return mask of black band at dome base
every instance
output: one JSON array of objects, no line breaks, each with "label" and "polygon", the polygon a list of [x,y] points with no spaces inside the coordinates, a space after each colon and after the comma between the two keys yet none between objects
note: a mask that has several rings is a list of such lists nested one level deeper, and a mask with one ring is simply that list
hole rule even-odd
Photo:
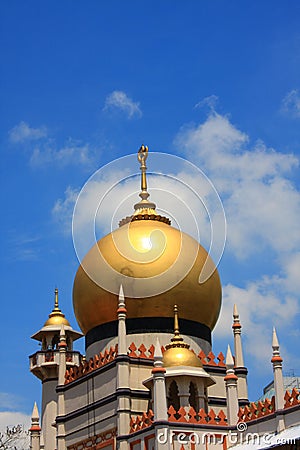
[{"label": "black band at dome base", "polygon": [[[169,333],[173,334],[174,330],[174,318],[158,317],[146,317],[142,318],[126,318],[126,324],[127,334],[163,333]],[[118,320],[110,322],[95,327],[88,332],[85,337],[85,346],[86,350],[91,345],[103,339],[111,338],[117,336],[118,332]],[[211,330],[205,325],[194,321],[181,318],[180,321],[180,334],[200,338],[211,344]]]}]

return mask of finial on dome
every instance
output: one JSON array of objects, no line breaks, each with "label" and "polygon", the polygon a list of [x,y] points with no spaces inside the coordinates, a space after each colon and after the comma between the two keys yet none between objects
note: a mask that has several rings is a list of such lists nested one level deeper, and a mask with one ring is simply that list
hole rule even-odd
[{"label": "finial on dome", "polygon": [[58,295],[58,288],[56,287],[54,292],[55,296],[54,306],[54,310],[59,310]]},{"label": "finial on dome", "polygon": [[147,190],[147,184],[146,169],[147,171],[146,161],[148,157],[148,151],[149,153],[148,146],[142,145],[138,151],[137,156],[138,160],[140,164],[141,176],[141,191],[139,194],[141,200],[133,206],[135,211],[131,216],[126,217],[119,222],[120,227],[126,224],[134,221],[145,220],[153,220],[166,223],[166,224],[171,225],[171,220],[157,213],[156,208],[156,204],[148,200],[150,195]]},{"label": "finial on dome", "polygon": [[148,201],[148,199],[150,195],[147,190],[147,184],[146,171],[147,169],[146,162],[148,155],[148,147],[144,145],[142,145],[138,151],[137,157],[140,164],[141,176],[141,191],[139,195],[141,197],[141,201],[134,205],[134,209],[136,210],[145,209],[151,209],[155,210],[156,206],[153,202]]},{"label": "finial on dome", "polygon": [[178,314],[178,306],[176,305],[174,305],[174,336],[172,339],[172,341],[183,341],[183,339],[180,335],[179,327]]}]

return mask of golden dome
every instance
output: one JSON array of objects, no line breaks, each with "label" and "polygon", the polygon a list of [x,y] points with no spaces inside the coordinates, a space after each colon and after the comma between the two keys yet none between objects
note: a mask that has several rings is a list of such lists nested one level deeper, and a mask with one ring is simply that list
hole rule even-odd
[{"label": "golden dome", "polygon": [[70,326],[70,324],[60,309],[58,303],[58,290],[56,287],[55,292],[55,298],[54,307],[52,311],[49,316],[48,320],[45,322],[44,327],[47,326],[59,326],[63,324],[63,325]]},{"label": "golden dome", "polygon": [[[194,334],[186,332],[187,326],[193,322],[195,329],[201,324],[210,332],[217,321],[221,305],[221,287],[219,275],[205,249],[192,237],[169,225],[170,220],[157,214],[154,204],[147,201],[146,179],[142,177],[141,201],[135,205],[136,213],[120,222],[120,228],[105,236],[96,243],[84,258],[76,274],[73,289],[73,305],[78,324],[85,334],[94,328],[102,325],[107,327],[117,319],[118,292],[121,284],[123,285],[126,302],[128,328],[135,319],[140,321],[140,332],[145,332],[147,319],[154,319],[156,326],[162,330],[162,321],[166,318],[171,319],[175,302],[180,308],[184,334]],[[200,272],[212,273],[205,282],[199,282]]]},{"label": "golden dome", "polygon": [[178,316],[178,309],[176,304],[174,307],[174,336],[171,340],[171,343],[166,346],[166,350],[163,354],[163,363],[164,367],[186,366],[199,367],[203,367],[200,360],[192,350],[190,350],[189,345],[184,342],[183,338],[179,335]]}]

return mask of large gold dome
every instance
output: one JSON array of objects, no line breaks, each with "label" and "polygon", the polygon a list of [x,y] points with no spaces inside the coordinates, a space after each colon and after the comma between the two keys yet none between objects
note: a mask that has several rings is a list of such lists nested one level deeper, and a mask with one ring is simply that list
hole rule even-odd
[{"label": "large gold dome", "polygon": [[[73,294],[74,311],[80,327],[85,334],[96,326],[116,320],[117,301],[120,284],[123,285],[126,300],[127,318],[172,317],[174,304],[177,304],[181,312],[181,318],[202,323],[212,330],[217,320],[221,304],[221,287],[218,273],[216,269],[208,280],[203,283],[199,284],[199,275],[208,257],[208,270],[213,264],[206,251],[195,239],[165,223],[153,220],[137,220],[121,227],[98,241],[85,257],[77,272],[74,283]],[[166,288],[168,277],[174,285],[164,292],[151,296],[151,283],[159,290]],[[142,282],[153,280],[145,286],[145,297],[137,297],[143,284],[135,287],[138,281]],[[104,289],[95,283],[89,275],[101,285],[106,284],[113,292]],[[103,284],[104,277],[111,277],[107,282]],[[188,272],[177,285],[175,279],[179,280]]]}]

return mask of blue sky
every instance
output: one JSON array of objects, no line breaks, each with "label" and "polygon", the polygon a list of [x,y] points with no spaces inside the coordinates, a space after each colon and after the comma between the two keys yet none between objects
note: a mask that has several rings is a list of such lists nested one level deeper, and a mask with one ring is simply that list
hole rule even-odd
[{"label": "blue sky", "polygon": [[1,159],[2,248],[1,257],[2,327],[0,411],[4,419],[7,411],[28,414],[41,393],[39,383],[28,371],[28,355],[38,350],[30,336],[43,325],[52,307],[54,287],[59,286],[60,305],[74,327],[78,329],[72,310],[72,283],[78,266],[70,231],[70,219],[76,195],[95,170],[115,159],[135,152],[143,142],[154,152],[166,152],[194,161],[214,183],[223,201],[228,223],[228,241],[219,269],[224,289],[223,312],[214,337],[214,352],[225,351],[228,342],[232,343],[231,328],[232,303],[237,302],[244,328],[245,362],[249,369],[250,398],[254,401],[273,375],[270,362],[272,325],[276,325],[287,372],[292,369],[299,375],[299,240],[300,189],[299,180],[300,131],[300,5],[298,1],[281,2],[277,1],[154,1],[150,2],[11,1],[1,3],[1,121],[0,125]]}]

